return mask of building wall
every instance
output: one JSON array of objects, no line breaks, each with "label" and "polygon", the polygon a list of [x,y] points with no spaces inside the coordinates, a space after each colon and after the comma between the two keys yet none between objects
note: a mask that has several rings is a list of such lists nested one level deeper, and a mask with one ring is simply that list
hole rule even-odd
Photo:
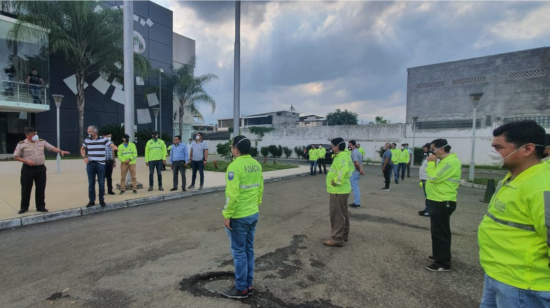
[{"label": "building wall", "polygon": [[[148,59],[153,69],[157,71],[161,67],[166,74],[171,74],[171,70],[173,54],[172,43],[172,11],[149,1],[134,1],[134,14],[138,21],[134,20],[134,31],[139,33],[144,40],[145,46],[142,55]],[[63,101],[60,112],[61,124],[61,148],[77,154],[79,149],[78,136],[78,113],[75,94],[64,80],[74,75],[74,70],[67,66],[62,59],[50,57],[50,64],[51,70],[50,93],[64,95]],[[89,86],[85,89],[86,103],[85,108],[84,129],[91,124],[100,127],[111,124],[119,125],[124,122],[124,108],[123,101],[117,102],[113,96],[118,90],[113,84],[109,85],[105,95],[93,85],[100,78],[99,74],[91,74],[86,80]],[[146,89],[159,85],[159,77],[157,73],[144,78],[144,85],[135,84],[135,98],[134,102],[136,113],[139,109],[143,110],[146,121],[135,116],[135,122],[138,130],[145,129],[154,129],[155,120],[152,108],[158,106],[149,106],[145,93]],[[36,127],[41,137],[51,142],[56,140],[56,109],[52,99],[50,111],[36,114]],[[172,93],[163,88],[162,97],[162,125],[161,132],[172,134],[172,114],[173,108]],[[107,10],[111,7],[123,5],[123,1],[105,1],[101,3]]]},{"label": "building wall", "polygon": [[419,117],[419,121],[452,120],[471,119],[473,108],[469,95],[480,92],[484,93],[477,110],[477,119],[481,120],[481,127],[486,126],[487,115],[490,119],[489,127],[493,121],[502,121],[507,118],[526,117],[545,115],[550,115],[550,104],[549,100],[550,84],[550,47],[540,48],[458,61],[430,65],[408,69],[407,100],[407,108],[406,123],[412,123],[412,117]]}]

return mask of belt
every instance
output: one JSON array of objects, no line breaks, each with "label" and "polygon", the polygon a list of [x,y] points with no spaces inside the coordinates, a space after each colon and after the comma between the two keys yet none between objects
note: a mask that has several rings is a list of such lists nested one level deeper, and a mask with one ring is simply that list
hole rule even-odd
[{"label": "belt", "polygon": [[23,164],[23,167],[36,168],[40,167],[44,167],[44,165],[40,165],[30,166],[26,164]]}]

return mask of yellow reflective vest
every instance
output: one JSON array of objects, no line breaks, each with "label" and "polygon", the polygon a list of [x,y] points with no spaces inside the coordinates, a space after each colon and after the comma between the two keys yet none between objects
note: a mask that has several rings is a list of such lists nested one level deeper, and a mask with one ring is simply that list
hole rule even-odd
[{"label": "yellow reflective vest", "polygon": [[226,203],[222,212],[225,219],[234,219],[246,217],[255,214],[259,212],[259,206],[262,202],[264,184],[263,180],[262,167],[256,160],[249,155],[243,155],[236,158],[228,167],[226,173],[226,189],[225,191]]},{"label": "yellow reflective vest", "polygon": [[456,154],[452,153],[447,156],[437,164],[434,162],[428,162],[426,170],[427,177],[426,186],[426,191],[427,199],[438,202],[447,201],[457,201],[457,190],[459,186],[461,177],[461,163]]},{"label": "yellow reflective vest", "polygon": [[159,139],[158,138],[156,142],[153,138],[147,142],[145,150],[145,162],[160,160],[166,160],[167,153],[166,146],[165,142],[163,140]]},{"label": "yellow reflective vest", "polygon": [[117,155],[120,161],[123,163],[127,160],[129,160],[129,164],[135,164],[136,162],[137,154],[137,150],[135,144],[131,142],[130,142],[126,145],[123,143],[118,146],[118,153]]},{"label": "yellow reflective vest", "polygon": [[361,154],[363,158],[365,154],[365,152],[363,148],[358,148],[358,149]]},{"label": "yellow reflective vest", "polygon": [[401,151],[398,149],[392,149],[390,150],[392,154],[391,159],[392,164],[396,165],[397,164],[400,162],[401,156]]},{"label": "yellow reflective vest", "polygon": [[550,225],[550,165],[543,163],[529,168],[510,181],[511,174],[509,172],[499,183],[488,207],[488,211],[479,226],[478,233],[478,240],[480,248],[480,262],[486,274],[496,280],[520,289],[539,291],[550,291],[550,269],[549,265],[550,247],[549,229]]},{"label": "yellow reflective vest", "polygon": [[406,149],[402,149],[404,150],[398,150],[400,156],[399,163],[408,163],[410,158],[409,155],[410,157],[408,150]]},{"label": "yellow reflective vest", "polygon": [[309,160],[312,161],[317,161],[318,159],[318,151],[319,150],[311,148],[313,149],[310,149],[308,153],[309,153]]},{"label": "yellow reflective vest", "polygon": [[326,149],[323,147],[319,148],[318,149],[318,159],[325,159],[326,155]]},{"label": "yellow reflective vest", "polygon": [[[335,157],[331,165],[328,173],[326,179],[327,192],[331,194],[349,194],[351,191],[350,178],[354,169],[354,165],[351,159],[350,155],[342,151],[335,155]],[[332,186],[332,181],[336,182],[336,186]]]}]

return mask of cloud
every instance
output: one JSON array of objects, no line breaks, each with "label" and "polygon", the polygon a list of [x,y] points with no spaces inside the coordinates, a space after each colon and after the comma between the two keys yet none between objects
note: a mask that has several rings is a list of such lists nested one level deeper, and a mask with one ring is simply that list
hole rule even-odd
[{"label": "cloud", "polygon": [[499,22],[490,28],[490,32],[496,36],[506,40],[514,41],[515,40],[530,40],[547,34],[550,27],[550,5],[545,5],[547,6],[538,9],[524,16],[512,16],[511,20],[507,20]]}]

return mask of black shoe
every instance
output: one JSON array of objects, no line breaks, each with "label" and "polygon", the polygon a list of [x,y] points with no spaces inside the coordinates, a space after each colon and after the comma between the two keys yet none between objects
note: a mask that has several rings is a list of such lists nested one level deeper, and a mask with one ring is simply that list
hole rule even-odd
[{"label": "black shoe", "polygon": [[100,203],[101,207],[105,207],[106,205],[106,204],[103,199],[102,201],[101,199]]},{"label": "black shoe", "polygon": [[37,209],[38,212],[43,212],[44,213],[48,212],[48,210],[44,208],[45,209]]},{"label": "black shoe", "polygon": [[410,175],[407,175],[408,178],[410,178]]},{"label": "black shoe", "polygon": [[350,204],[347,206],[354,208],[359,208],[360,206],[361,205],[357,205],[353,203],[351,204]]},{"label": "black shoe", "polygon": [[183,190],[184,192],[188,190],[184,188],[182,188],[182,192]]},{"label": "black shoe", "polygon": [[450,266],[445,266],[434,263],[430,265],[425,267],[428,270],[436,272],[446,272],[450,271]]},{"label": "black shoe", "polygon": [[248,294],[249,296],[254,294],[254,290],[253,287],[249,287],[248,290]]},{"label": "black shoe", "polygon": [[419,216],[428,217],[431,215],[427,212],[425,211],[420,211],[418,212]]},{"label": "black shoe", "polygon": [[137,194],[137,190],[133,190],[133,193],[136,194]]},{"label": "black shoe", "polygon": [[170,191],[174,191],[179,190],[177,188],[174,188],[170,189]]},{"label": "black shoe", "polygon": [[148,191],[153,191],[153,187],[149,187]]},{"label": "black shoe", "polygon": [[239,291],[234,285],[234,287],[228,290],[221,293],[223,297],[224,296],[229,298],[238,299],[244,299],[248,297],[249,296],[248,291],[248,289],[243,291]]},{"label": "black shoe", "polygon": [[191,186],[187,187],[187,189],[193,189],[196,187],[193,185],[189,185]]},{"label": "black shoe", "polygon": [[199,188],[199,190],[202,190],[203,188],[202,184]]},{"label": "black shoe", "polygon": [[95,202],[89,202],[86,206],[87,208],[91,207],[95,205]]},{"label": "black shoe", "polygon": [[18,214],[23,214],[27,212],[29,210],[22,210],[22,209],[18,211]]},{"label": "black shoe", "polygon": [[399,182],[397,181],[395,181],[395,184],[399,184]]},{"label": "black shoe", "polygon": [[163,187],[161,186],[159,186],[159,191],[164,191]]},{"label": "black shoe", "polygon": [[435,262],[434,258],[432,257],[434,256],[428,256],[427,259],[433,262]]},{"label": "black shoe", "polygon": [[116,194],[112,191],[109,191],[108,194],[110,195],[114,195]]},{"label": "black shoe", "polygon": [[119,195],[121,195],[125,193],[125,191],[120,191]]}]

